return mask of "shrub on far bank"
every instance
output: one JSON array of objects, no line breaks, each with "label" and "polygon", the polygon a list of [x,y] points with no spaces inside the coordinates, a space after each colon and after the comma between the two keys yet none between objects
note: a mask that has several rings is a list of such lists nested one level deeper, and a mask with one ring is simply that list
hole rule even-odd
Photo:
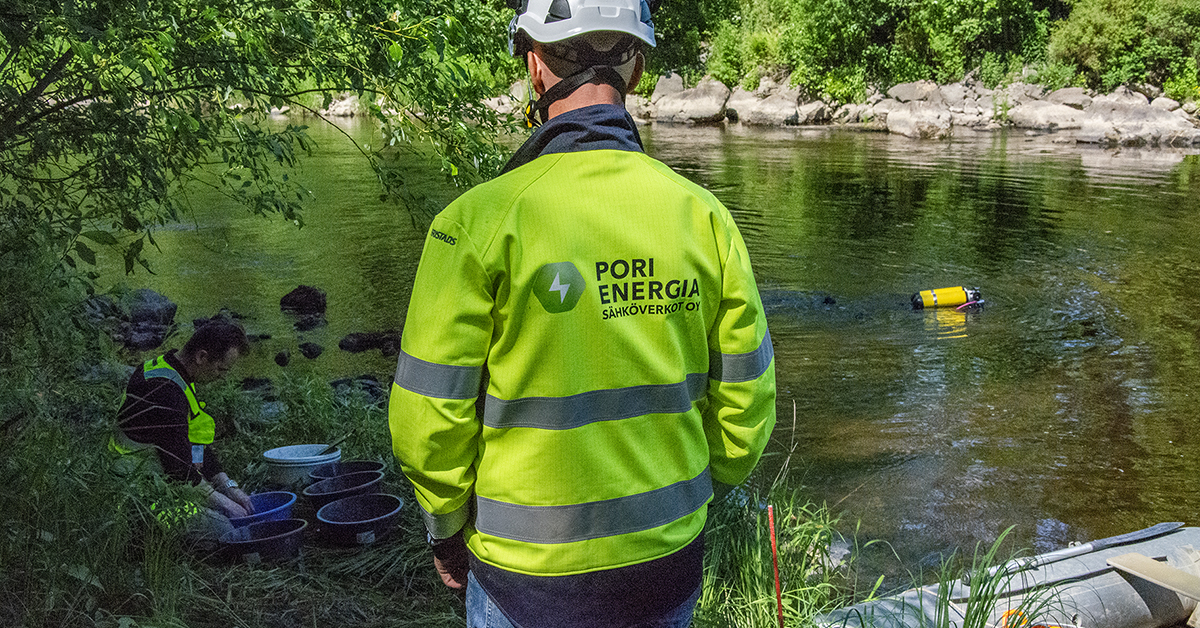
[{"label": "shrub on far bank", "polygon": [[1058,62],[1076,66],[1083,75],[1088,86],[1103,91],[1109,91],[1123,84],[1144,83],[1166,86],[1170,83],[1177,96],[1197,80],[1196,62],[1200,57],[1200,0],[1079,0],[1074,6],[1069,17],[1055,27],[1050,39],[1050,55]]}]

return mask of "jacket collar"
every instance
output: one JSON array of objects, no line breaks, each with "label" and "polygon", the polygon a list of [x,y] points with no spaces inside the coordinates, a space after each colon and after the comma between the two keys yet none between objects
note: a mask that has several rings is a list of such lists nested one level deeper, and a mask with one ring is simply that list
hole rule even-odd
[{"label": "jacket collar", "polygon": [[579,108],[557,115],[535,130],[528,140],[519,148],[502,170],[503,174],[533,161],[542,155],[597,150],[619,150],[635,152],[645,152],[634,121],[625,108],[618,105],[601,104]]}]

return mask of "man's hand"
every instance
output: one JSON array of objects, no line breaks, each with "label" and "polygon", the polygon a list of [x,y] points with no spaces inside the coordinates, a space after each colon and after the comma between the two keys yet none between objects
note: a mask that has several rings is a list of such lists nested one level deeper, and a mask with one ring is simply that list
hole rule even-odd
[{"label": "man's hand", "polygon": [[208,496],[208,506],[230,518],[238,518],[247,516],[249,513],[240,505],[221,493],[214,491]]},{"label": "man's hand", "polygon": [[254,509],[252,501],[249,496],[240,489],[241,488],[233,487],[227,491],[226,496],[242,507],[248,515],[254,514]]},{"label": "man's hand", "polygon": [[247,515],[254,514],[254,509],[252,501],[229,477],[225,472],[217,473],[213,478],[211,482],[215,489],[241,508]]},{"label": "man's hand", "polygon": [[462,589],[466,586],[469,564],[466,545],[461,531],[451,537],[436,541],[433,546],[434,560],[434,565],[445,586],[454,589]]}]

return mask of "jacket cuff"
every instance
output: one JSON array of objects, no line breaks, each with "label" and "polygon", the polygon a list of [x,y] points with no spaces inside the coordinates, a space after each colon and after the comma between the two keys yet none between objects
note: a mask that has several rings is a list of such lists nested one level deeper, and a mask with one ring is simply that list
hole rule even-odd
[{"label": "jacket cuff", "polygon": [[422,508],[421,513],[428,532],[433,539],[443,539],[451,537],[462,529],[467,522],[469,511],[469,502],[452,512],[439,515],[432,514]]}]

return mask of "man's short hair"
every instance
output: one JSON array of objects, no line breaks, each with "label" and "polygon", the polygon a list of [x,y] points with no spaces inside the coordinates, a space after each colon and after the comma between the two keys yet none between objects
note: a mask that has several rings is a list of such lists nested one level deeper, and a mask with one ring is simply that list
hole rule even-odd
[{"label": "man's short hair", "polygon": [[246,334],[240,325],[232,322],[221,320],[211,320],[198,327],[183,348],[183,354],[193,356],[201,350],[207,351],[208,355],[217,358],[223,357],[231,348],[236,348],[240,356],[248,353],[249,343]]}]

